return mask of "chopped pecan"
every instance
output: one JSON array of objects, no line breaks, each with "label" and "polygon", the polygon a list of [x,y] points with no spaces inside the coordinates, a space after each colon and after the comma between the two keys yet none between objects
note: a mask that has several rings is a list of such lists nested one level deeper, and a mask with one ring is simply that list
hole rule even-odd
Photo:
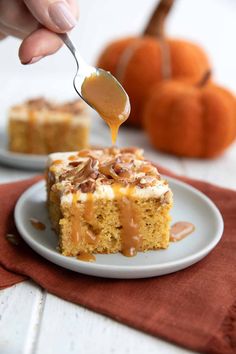
[{"label": "chopped pecan", "polygon": [[126,154],[122,156],[121,159],[122,163],[125,163],[130,165],[131,166],[132,166],[134,162],[134,158],[133,155],[129,154]]},{"label": "chopped pecan", "polygon": [[20,241],[19,237],[13,234],[6,234],[6,238],[8,241],[9,242],[13,245],[15,246],[19,245]]},{"label": "chopped pecan", "polygon": [[74,169],[67,171],[63,173],[59,176],[59,180],[60,182],[64,180],[73,178],[76,174],[77,172],[76,168],[72,168]]},{"label": "chopped pecan", "polygon": [[[94,169],[97,163],[97,160],[90,158],[85,162],[83,167],[79,168],[78,167],[82,165],[82,163],[70,170],[62,174],[59,178],[60,181],[68,179],[70,179],[72,184],[79,184],[85,181],[94,173],[96,173],[96,170]],[[71,163],[73,164],[74,162],[72,161]]]},{"label": "chopped pecan", "polygon": [[117,164],[114,166],[114,170],[117,175],[121,178],[128,178],[128,180],[131,176],[131,172],[127,169],[129,168],[122,167],[124,166],[121,164]]},{"label": "chopped pecan", "polygon": [[82,193],[93,193],[95,190],[96,186],[95,181],[89,180],[83,183],[81,183],[79,187]]},{"label": "chopped pecan", "polygon": [[99,174],[99,172],[97,171],[95,171],[91,173],[89,177],[91,179],[92,179],[96,180]]},{"label": "chopped pecan", "polygon": [[119,175],[120,173],[124,171],[124,169],[122,165],[118,163],[114,164],[114,165],[113,169],[115,173]]},{"label": "chopped pecan", "polygon": [[171,200],[171,196],[172,196],[170,191],[168,191],[164,193],[161,197],[161,204],[170,204]]},{"label": "chopped pecan", "polygon": [[108,179],[104,177],[105,178],[99,178],[97,181],[98,184],[103,185],[108,185],[112,184],[112,180],[110,179]]},{"label": "chopped pecan", "polygon": [[79,166],[82,162],[83,161],[73,161],[69,163],[69,166],[75,167]]},{"label": "chopped pecan", "polygon": [[150,176],[147,176],[137,179],[137,185],[141,188],[143,188],[153,186],[156,184],[156,178]]},{"label": "chopped pecan", "polygon": [[99,166],[99,172],[109,178],[117,179],[118,177],[118,176],[114,170],[113,165],[114,167],[114,161],[112,161],[108,163],[105,163]]},{"label": "chopped pecan", "polygon": [[132,184],[126,179],[119,179],[119,184],[121,184],[126,187],[127,186]]},{"label": "chopped pecan", "polygon": [[74,182],[77,183],[81,183],[87,180],[92,174],[96,173],[96,170],[95,172],[94,168],[97,163],[97,160],[95,160],[91,158],[90,157],[84,166],[75,176]]}]

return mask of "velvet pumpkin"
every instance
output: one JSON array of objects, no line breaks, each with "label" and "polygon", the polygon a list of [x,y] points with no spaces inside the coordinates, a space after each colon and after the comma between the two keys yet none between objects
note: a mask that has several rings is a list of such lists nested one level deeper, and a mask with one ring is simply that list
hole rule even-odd
[{"label": "velvet pumpkin", "polygon": [[236,104],[235,97],[230,92],[223,88],[212,83],[207,83],[208,74],[196,85],[186,82],[172,80],[159,83],[152,87],[146,102],[143,113],[144,125],[150,139],[151,144],[159,150],[179,156],[189,157],[208,158],[214,157],[220,154],[232,143],[236,136]]},{"label": "velvet pumpkin", "polygon": [[190,77],[198,81],[210,66],[206,55],[200,47],[190,42],[178,39],[171,39],[166,37],[164,31],[165,20],[175,0],[161,0],[154,12],[146,28],[141,36],[137,37],[129,37],[118,40],[108,45],[102,53],[97,63],[97,66],[109,71],[120,81],[126,90],[130,98],[132,108],[130,117],[126,123],[136,126],[142,126],[141,118],[143,106],[146,100],[146,95],[151,86],[157,82],[159,82],[163,79],[172,78]]}]

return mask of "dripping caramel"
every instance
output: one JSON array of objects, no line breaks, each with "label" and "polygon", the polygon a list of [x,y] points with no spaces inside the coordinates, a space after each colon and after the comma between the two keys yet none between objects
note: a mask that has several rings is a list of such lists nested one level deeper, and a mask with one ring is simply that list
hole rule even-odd
[{"label": "dripping caramel", "polygon": [[120,222],[122,226],[121,233],[121,237],[122,249],[121,251],[124,256],[131,257],[136,255],[142,244],[142,239],[139,233],[139,225],[138,221],[137,212],[135,209],[134,204],[132,200],[133,193],[134,191],[134,187],[129,187],[126,191],[125,196],[121,191],[121,186],[116,183],[113,187],[113,191],[116,199],[118,203]]},{"label": "dripping caramel", "polygon": [[122,87],[114,77],[105,71],[99,69],[99,72],[92,75],[86,78],[83,84],[81,89],[83,98],[97,111],[110,128],[112,141],[113,145],[115,143],[120,125],[129,118],[130,110],[130,104],[129,99],[126,93]]}]

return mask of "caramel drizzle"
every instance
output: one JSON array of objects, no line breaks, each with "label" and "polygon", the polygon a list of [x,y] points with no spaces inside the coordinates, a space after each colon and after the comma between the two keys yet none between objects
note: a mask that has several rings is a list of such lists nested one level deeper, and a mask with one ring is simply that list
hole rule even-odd
[{"label": "caramel drizzle", "polygon": [[[86,203],[85,201],[84,213],[83,215],[86,222],[94,227],[96,226],[96,221],[94,213],[94,200],[93,193],[88,193]],[[88,229],[85,233],[85,239],[87,243],[91,244],[95,244],[97,243],[99,238],[99,234],[92,231],[93,230]]]},{"label": "caramel drizzle", "polygon": [[83,232],[81,220],[82,218],[81,212],[77,205],[77,193],[73,194],[72,207],[72,225],[71,232],[72,242],[76,245],[81,242],[82,242],[83,238]]},{"label": "caramel drizzle", "polygon": [[[142,238],[139,233],[139,222],[132,198],[134,189],[134,187],[129,187],[123,194],[120,185],[114,183],[113,188],[114,194],[118,204],[120,215],[120,222],[122,226],[121,233],[121,239],[122,247],[121,251],[124,256],[131,257],[136,255],[142,244]],[[94,197],[92,193],[88,193],[84,208],[84,212],[82,214],[77,205],[77,195],[73,194],[72,211],[73,218],[72,221],[72,242],[76,245],[83,242],[91,244],[96,244],[98,240],[99,235],[94,233],[91,229],[84,230],[82,223],[82,216],[88,224],[95,226],[94,207]],[[94,260],[90,254],[82,252],[77,258],[81,260],[85,260],[89,261]]]},{"label": "caramel drizzle", "polygon": [[30,221],[33,227],[38,230],[42,231],[46,229],[46,228],[45,224],[44,224],[37,219],[35,218],[30,218]]},{"label": "caramel drizzle", "polygon": [[77,156],[75,155],[70,155],[68,158],[68,160],[73,161],[77,159]]},{"label": "caramel drizzle", "polygon": [[110,129],[111,135],[112,146],[113,144],[114,146],[117,139],[118,132],[121,125],[126,119],[124,118],[123,117],[121,121],[112,121],[106,117],[104,116],[102,116],[103,120],[107,123]]},{"label": "caramel drizzle", "polygon": [[34,111],[33,110],[29,110],[28,115],[28,147],[27,151],[28,153],[32,153],[33,151],[33,133],[35,125],[36,119],[36,115]]},{"label": "caramel drizzle", "polygon": [[94,201],[93,194],[88,192],[87,197],[85,204],[84,213],[84,218],[87,223],[91,224],[91,220],[92,222],[94,219]]},{"label": "caramel drizzle", "polygon": [[64,161],[57,159],[59,160],[54,160],[52,163],[52,165],[58,165],[62,163]]},{"label": "caramel drizzle", "polygon": [[183,239],[187,236],[191,234],[195,230],[195,226],[191,223],[187,222],[178,222],[174,224],[173,224],[171,228],[170,235],[170,241],[173,242],[179,241]]},{"label": "caramel drizzle", "polygon": [[94,254],[83,252],[81,252],[77,257],[77,259],[83,261],[88,262],[92,262],[96,261],[96,258]]},{"label": "caramel drizzle", "polygon": [[[85,243],[92,244],[96,244],[98,241],[99,235],[94,233],[92,229],[84,229],[83,224],[83,219],[90,225],[95,225],[94,208],[94,198],[92,193],[88,193],[84,208],[83,214],[79,209],[77,205],[77,194],[73,194],[72,209],[72,216],[73,214],[72,222],[71,235],[72,241],[76,246],[79,242],[81,244]],[[76,257],[79,259],[85,261],[94,261],[96,257],[89,253],[82,252]]]},{"label": "caramel drizzle", "polygon": [[131,257],[136,255],[142,244],[142,238],[139,233],[139,224],[138,219],[137,212],[134,207],[134,204],[132,199],[134,187],[129,187],[126,191],[125,195],[123,194],[119,185],[113,185],[113,189],[116,199],[118,203],[120,214],[120,222],[122,226],[121,233],[121,237],[122,247],[121,251],[124,256]]},{"label": "caramel drizzle", "polygon": [[128,119],[130,111],[130,104],[128,96],[122,88],[112,76],[108,73],[104,71],[100,71],[99,74],[93,74],[85,79],[81,88],[83,97],[87,100],[100,115],[110,128],[111,132],[112,144],[114,144],[116,140],[119,128],[122,123]]}]

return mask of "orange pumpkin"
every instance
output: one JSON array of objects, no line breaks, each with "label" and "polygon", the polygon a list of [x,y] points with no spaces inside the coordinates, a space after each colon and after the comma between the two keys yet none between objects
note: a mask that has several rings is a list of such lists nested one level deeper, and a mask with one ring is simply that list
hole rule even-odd
[{"label": "orange pumpkin", "polygon": [[175,0],[161,0],[142,35],[139,37],[130,37],[118,40],[108,45],[99,58],[97,65],[102,68],[111,72],[122,84],[125,88],[130,98],[132,108],[130,117],[126,123],[136,126],[140,126],[143,106],[146,100],[146,95],[150,87],[157,82],[169,78],[190,77],[198,81],[210,66],[206,55],[200,47],[190,42],[177,39],[170,39],[165,37],[164,32],[165,19]]},{"label": "orange pumpkin", "polygon": [[156,148],[165,152],[180,156],[206,158],[214,157],[220,154],[232,143],[236,136],[236,104],[235,97],[230,92],[223,88],[212,83],[207,84],[209,73],[196,85],[185,82],[170,80],[155,85],[149,93],[143,113],[144,125],[150,139],[151,144]]}]

